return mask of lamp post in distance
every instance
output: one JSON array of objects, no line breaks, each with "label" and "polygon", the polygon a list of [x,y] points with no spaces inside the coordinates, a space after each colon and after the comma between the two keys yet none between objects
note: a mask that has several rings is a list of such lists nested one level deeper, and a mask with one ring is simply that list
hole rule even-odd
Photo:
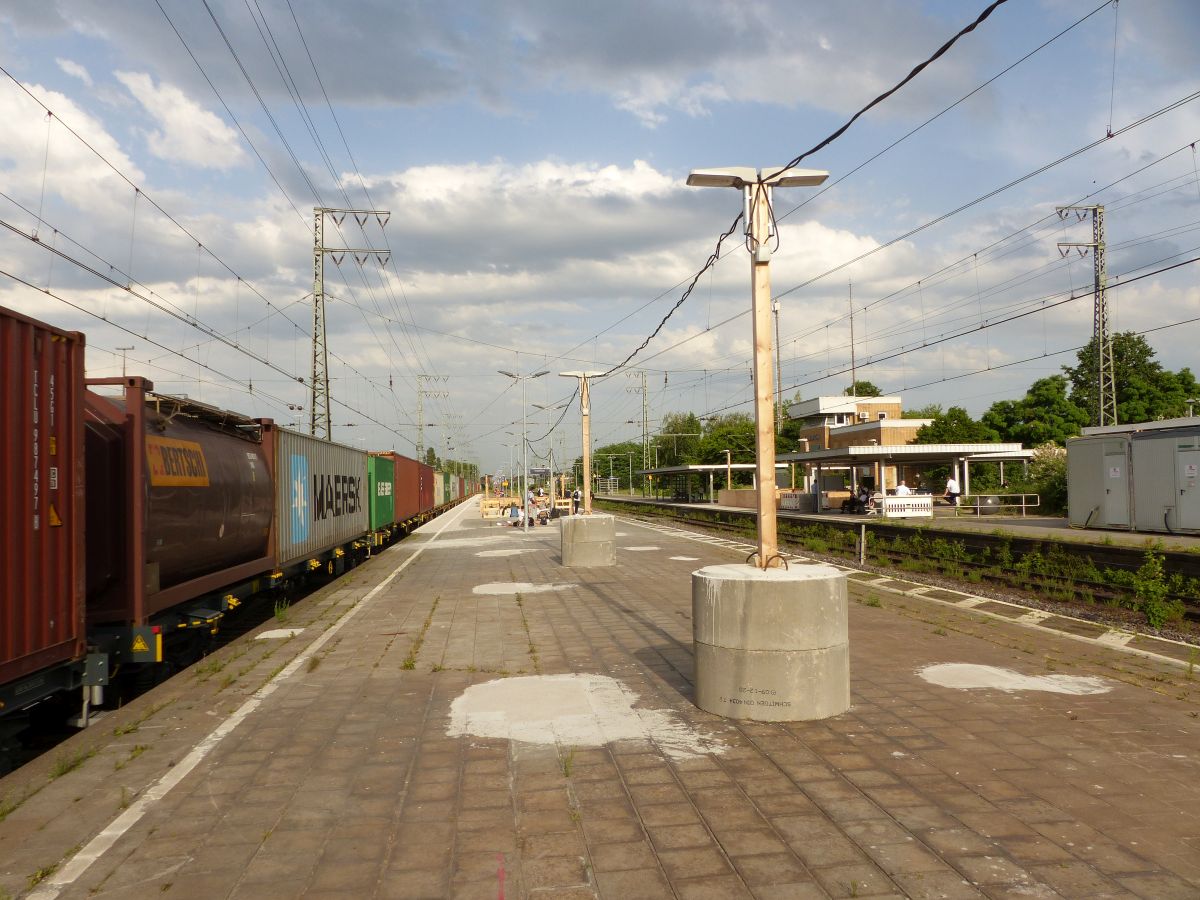
[{"label": "lamp post in distance", "polygon": [[769,268],[773,222],[770,206],[773,188],[815,186],[822,184],[828,177],[828,171],[777,167],[758,169],[747,167],[700,169],[691,172],[687,180],[688,186],[707,187],[730,187],[742,190],[744,223],[748,234],[751,257],[751,277],[754,351],[753,376],[755,399],[757,486],[758,568],[767,569],[782,562],[778,552],[775,502],[774,389],[772,367],[773,335]]},{"label": "lamp post in distance", "polygon": [[581,410],[583,482],[583,515],[591,515],[591,488],[590,405],[589,379],[604,374],[600,371],[571,371],[558,373],[563,377],[574,377],[579,379],[580,404]]},{"label": "lamp post in distance", "polygon": [[[521,435],[522,449],[522,487],[520,499],[523,509],[527,506],[526,497],[528,490],[528,459],[527,436],[526,403],[526,383],[530,380],[541,377],[549,373],[549,369],[531,374],[521,375],[501,370],[497,370],[500,374],[513,379],[521,384],[522,390],[522,431]],[[523,529],[527,534],[529,525],[528,509],[526,509],[523,524]]]},{"label": "lamp post in distance", "polygon": [[[553,441],[551,438],[549,448],[550,484],[550,507],[552,513],[555,508],[555,471],[553,451]],[[566,408],[566,403],[555,405],[544,405],[534,403],[533,406],[542,411],[553,412]]]}]

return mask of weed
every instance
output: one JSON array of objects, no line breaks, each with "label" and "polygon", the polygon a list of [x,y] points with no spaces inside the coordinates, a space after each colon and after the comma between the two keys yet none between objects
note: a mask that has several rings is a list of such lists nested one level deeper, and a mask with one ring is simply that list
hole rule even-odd
[{"label": "weed", "polygon": [[122,786],[119,802],[119,809],[124,810],[129,807],[131,800],[131,795],[127,787]]},{"label": "weed", "polygon": [[948,631],[943,627],[939,626],[933,630],[933,634],[941,636],[948,636]]},{"label": "weed", "polygon": [[51,781],[59,778],[78,768],[96,753],[96,749],[90,749],[71,754],[58,756],[52,766],[49,777]]},{"label": "weed", "polygon": [[311,673],[319,667],[321,663],[321,658],[314,654],[314,655],[309,658],[306,668],[307,672]]},{"label": "weed", "polygon": [[878,608],[882,607],[882,603],[879,597],[871,593],[866,599],[862,601],[863,605],[870,607]]},{"label": "weed", "polygon": [[228,673],[222,680],[218,690],[222,691],[231,686],[235,682],[236,676],[232,673]]},{"label": "weed", "polygon": [[28,886],[31,890],[55,872],[57,868],[58,863],[54,863],[37,870],[27,878]]},{"label": "weed", "polygon": [[281,623],[285,623],[288,619],[288,612],[290,605],[289,601],[283,597],[275,601],[274,606],[274,617]]},{"label": "weed", "polygon": [[1055,671],[1057,668],[1057,664],[1055,660],[1050,657],[1046,657],[1044,661],[1044,665],[1047,670],[1051,671]]},{"label": "weed", "polygon": [[574,823],[578,823],[581,819],[581,815],[580,811],[576,808],[571,808],[569,811],[569,816],[570,820]]},{"label": "weed", "polygon": [[566,752],[561,755],[560,760],[563,776],[569,778],[571,775],[576,748],[572,747]]},{"label": "weed", "polygon": [[172,886],[172,882],[164,882],[160,887],[160,892],[166,893]]},{"label": "weed", "polygon": [[1189,652],[1189,656],[1187,664],[1187,669],[1185,675],[1186,680],[1190,681],[1194,679],[1196,663],[1198,656],[1198,651],[1194,649]]}]

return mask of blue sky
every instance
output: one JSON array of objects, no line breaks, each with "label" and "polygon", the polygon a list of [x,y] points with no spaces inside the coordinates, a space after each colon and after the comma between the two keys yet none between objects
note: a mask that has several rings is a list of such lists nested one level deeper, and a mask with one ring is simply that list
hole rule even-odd
[{"label": "blue sky", "polygon": [[[685,187],[692,167],[781,164],[817,143],[974,17],[984,3],[853,2],[426,3],[223,0],[130,4],[53,0],[0,7],[0,113],[7,125],[0,139],[0,304],[89,334],[89,375],[114,374],[122,361],[169,393],[291,422],[308,393],[313,206],[371,205],[392,210],[386,229],[329,228],[327,241],[391,249],[387,266],[326,263],[335,438],[351,445],[414,452],[418,375],[438,375],[445,395],[425,399],[425,442],[491,469],[507,464],[521,393],[496,370],[606,369],[624,359],[658,324],[741,206],[736,192]],[[898,237],[1199,91],[1200,10],[1192,0],[1127,0],[1098,9],[1099,0],[1010,0],[973,34],[806,164],[840,178],[1067,28],[1066,34],[820,196],[808,188],[776,192],[781,246],[772,263],[785,394],[839,393],[849,380],[848,294],[853,287],[858,372],[911,405],[962,404],[975,414],[1059,369],[1091,335],[1091,297],[1041,308],[1091,284],[1091,260],[1060,260],[1056,242],[1089,240],[1087,225],[1058,225],[1054,205],[1082,201],[1105,204],[1110,282],[1200,255],[1199,100],[1185,103],[900,241]],[[746,252],[736,240],[630,369],[645,367],[653,426],[667,413],[749,411],[750,324],[749,303]],[[1195,365],[1200,311],[1196,270],[1189,265],[1112,291],[1113,327],[1145,331],[1166,366]],[[593,386],[593,431],[597,444],[640,436],[640,377],[619,373]],[[530,385],[529,402],[553,406],[570,396],[570,383],[551,374]],[[578,453],[577,406],[555,435],[556,452]],[[546,413],[532,411],[531,435],[547,432]],[[303,119],[287,87],[297,90],[318,139]]]}]

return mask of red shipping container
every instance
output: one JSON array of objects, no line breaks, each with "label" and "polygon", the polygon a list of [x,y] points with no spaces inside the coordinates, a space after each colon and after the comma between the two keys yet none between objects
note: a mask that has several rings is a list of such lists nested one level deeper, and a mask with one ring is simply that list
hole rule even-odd
[{"label": "red shipping container", "polygon": [[421,464],[416,460],[397,454],[392,454],[395,472],[395,491],[394,495],[395,521],[399,525],[416,517],[422,510],[420,499],[420,474]]},{"label": "red shipping container", "polygon": [[84,335],[62,331],[0,307],[0,477],[0,687],[42,669],[77,658],[85,651],[84,618],[85,575],[84,558]]}]

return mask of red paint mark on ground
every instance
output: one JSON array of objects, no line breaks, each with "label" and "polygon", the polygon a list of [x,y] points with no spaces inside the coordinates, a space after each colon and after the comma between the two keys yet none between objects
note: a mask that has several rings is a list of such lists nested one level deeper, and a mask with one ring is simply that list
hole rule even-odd
[{"label": "red paint mark on ground", "polygon": [[498,881],[498,900],[505,900],[505,884],[506,874],[504,853],[497,853],[498,873],[497,871]]}]

